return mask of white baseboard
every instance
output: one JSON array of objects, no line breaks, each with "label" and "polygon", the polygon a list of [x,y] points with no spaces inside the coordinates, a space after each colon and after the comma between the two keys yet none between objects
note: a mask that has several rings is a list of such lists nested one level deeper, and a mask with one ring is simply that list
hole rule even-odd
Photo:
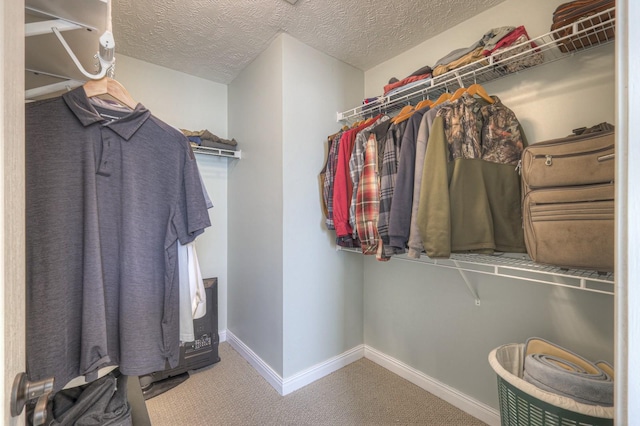
[{"label": "white baseboard", "polygon": [[265,362],[243,342],[234,335],[231,331],[227,330],[225,334],[225,338],[232,347],[255,368],[258,373],[281,395],[283,395],[283,378]]},{"label": "white baseboard", "polygon": [[225,331],[225,337],[231,346],[253,366],[257,371],[279,394],[284,396],[297,390],[359,359],[364,357],[364,345],[360,345],[328,360],[300,372],[289,378],[284,379],[245,344],[230,331]]},{"label": "white baseboard", "polygon": [[360,345],[343,353],[300,372],[284,380],[283,387],[283,391],[282,395],[286,395],[307,385],[338,370],[355,361],[364,357],[364,345]]},{"label": "white baseboard", "polygon": [[467,413],[492,426],[500,426],[500,417],[498,411],[470,397],[447,385],[411,367],[406,364],[379,351],[369,346],[365,346],[365,357],[392,372],[400,376]]},{"label": "white baseboard", "polygon": [[221,330],[223,331],[218,331],[219,338],[219,342],[225,342],[227,339],[227,330]]},{"label": "white baseboard", "polygon": [[368,359],[440,398],[491,426],[500,426],[500,417],[498,411],[429,376],[414,368],[367,345],[360,345],[334,357],[300,372],[289,378],[284,379],[245,344],[230,331],[226,330],[219,332],[220,341],[228,341],[231,346],[253,366],[256,370],[279,394],[284,396],[309,384],[363,357]]}]

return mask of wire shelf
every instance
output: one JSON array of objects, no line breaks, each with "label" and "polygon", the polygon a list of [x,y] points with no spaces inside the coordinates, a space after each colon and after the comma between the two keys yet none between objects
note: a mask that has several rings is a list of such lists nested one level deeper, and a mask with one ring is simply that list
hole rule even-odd
[{"label": "wire shelf", "polygon": [[230,150],[200,146],[196,146],[192,145],[192,149],[194,153],[198,154],[211,155],[215,156],[241,159],[241,150]]},{"label": "wire shelf", "polygon": [[374,115],[383,112],[389,114],[398,111],[404,106],[414,104],[423,99],[435,99],[445,92],[452,92],[461,87],[467,87],[473,83],[483,84],[528,69],[553,62],[592,48],[610,43],[614,40],[615,26],[615,8],[611,8],[522,43],[514,45],[498,53],[435,77],[425,79],[422,84],[412,85],[404,90],[400,89],[391,95],[380,97],[374,101],[337,114],[337,121],[346,121]]},{"label": "wire shelf", "polygon": [[[603,272],[564,268],[557,266],[541,264],[532,261],[527,254],[511,253],[501,253],[493,255],[471,254],[452,254],[449,259],[432,259],[424,255],[417,259],[410,258],[405,254],[392,256],[392,260],[407,261],[427,264],[464,271],[522,280],[612,295],[614,294],[614,274],[610,272]],[[337,246],[337,250],[363,254],[360,250],[353,248],[346,248]]]}]

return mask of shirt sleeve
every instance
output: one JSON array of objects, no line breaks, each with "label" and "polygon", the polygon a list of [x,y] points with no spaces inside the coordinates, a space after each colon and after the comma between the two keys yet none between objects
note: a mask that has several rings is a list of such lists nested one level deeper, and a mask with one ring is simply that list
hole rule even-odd
[{"label": "shirt sleeve", "polygon": [[447,165],[448,157],[447,144],[444,131],[443,118],[438,116],[433,124],[427,145],[421,187],[418,211],[418,225],[426,253],[431,258],[449,258],[451,251],[450,201],[449,197]]},{"label": "shirt sleeve", "polygon": [[185,151],[183,167],[183,178],[181,190],[175,209],[175,214],[173,218],[173,224],[176,230],[177,237],[181,244],[185,245],[192,241],[199,235],[204,232],[205,228],[211,225],[208,213],[207,203],[205,197],[196,161],[190,147],[185,142]]}]

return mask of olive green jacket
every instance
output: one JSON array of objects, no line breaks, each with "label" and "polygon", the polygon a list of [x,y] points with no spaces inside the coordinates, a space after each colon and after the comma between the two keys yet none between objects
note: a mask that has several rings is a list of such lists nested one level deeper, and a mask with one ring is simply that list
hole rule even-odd
[{"label": "olive green jacket", "polygon": [[[496,148],[501,154],[483,152],[479,142],[485,123],[479,116],[478,122],[468,123],[471,128],[477,128],[477,141],[475,131],[466,148],[450,149],[454,137],[447,138],[445,126],[447,122],[439,112],[433,124],[428,142],[422,179],[418,212],[418,225],[426,253],[430,258],[446,258],[455,252],[468,252],[491,253],[495,251],[508,252],[525,252],[522,224],[520,181],[513,155],[506,159],[509,163],[494,162],[496,158],[515,149],[521,151],[527,143],[520,134]],[[466,155],[457,155],[463,151],[472,152],[475,143],[477,152]],[[513,129],[512,134],[521,131],[516,120],[517,131]],[[513,147],[517,140],[518,148]]]}]

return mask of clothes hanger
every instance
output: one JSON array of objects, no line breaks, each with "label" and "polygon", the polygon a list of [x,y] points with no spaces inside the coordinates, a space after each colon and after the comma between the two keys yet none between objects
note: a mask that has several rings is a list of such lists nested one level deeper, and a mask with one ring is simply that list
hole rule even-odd
[{"label": "clothes hanger", "polygon": [[415,106],[415,110],[418,110],[424,108],[428,106],[430,107],[434,105],[434,102],[429,99],[425,99],[421,101]]},{"label": "clothes hanger", "polygon": [[123,86],[117,81],[109,77],[103,77],[102,79],[96,80],[88,80],[83,86],[85,92],[88,98],[103,95],[109,95],[117,101],[131,109],[136,109],[137,103]]},{"label": "clothes hanger", "polygon": [[452,101],[454,101],[458,99],[466,92],[467,92],[467,88],[465,87],[459,87],[450,98],[449,100]]},{"label": "clothes hanger", "polygon": [[451,98],[451,93],[447,92],[445,92],[440,95],[440,96],[435,102],[433,106],[439,105],[448,100]]},{"label": "clothes hanger", "polygon": [[483,86],[479,85],[481,84],[474,83],[467,89],[467,93],[472,96],[477,95],[479,96],[486,101],[492,105],[495,101],[486,91]]},{"label": "clothes hanger", "polygon": [[403,107],[396,117],[392,118],[392,123],[397,124],[409,118],[413,113],[415,111],[413,106],[412,105],[408,105],[404,107]]}]

